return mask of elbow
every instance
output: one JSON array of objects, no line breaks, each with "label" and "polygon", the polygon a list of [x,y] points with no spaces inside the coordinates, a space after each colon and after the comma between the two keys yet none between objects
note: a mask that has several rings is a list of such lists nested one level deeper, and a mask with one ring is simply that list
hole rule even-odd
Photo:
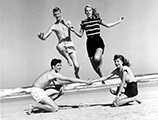
[{"label": "elbow", "polygon": [[109,25],[105,27],[110,28],[113,27]]},{"label": "elbow", "polygon": [[81,36],[83,35],[78,35],[79,38],[83,37]]},{"label": "elbow", "polygon": [[47,39],[45,38],[40,39],[43,41],[44,41]]},{"label": "elbow", "polygon": [[81,33],[77,35],[79,36],[77,37],[81,37],[80,38],[84,35]]},{"label": "elbow", "polygon": [[45,39],[44,38],[40,38],[41,41],[45,41]]}]

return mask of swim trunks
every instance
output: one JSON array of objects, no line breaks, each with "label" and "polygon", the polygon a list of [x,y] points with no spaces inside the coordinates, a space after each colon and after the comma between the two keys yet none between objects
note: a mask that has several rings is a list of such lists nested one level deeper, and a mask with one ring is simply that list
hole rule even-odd
[{"label": "swim trunks", "polygon": [[34,100],[38,103],[46,96],[44,90],[40,88],[36,87],[33,87],[31,90],[31,95]]},{"label": "swim trunks", "polygon": [[59,42],[58,46],[60,47],[64,47],[67,53],[70,53],[68,54],[76,52],[76,50],[72,41],[61,41],[63,42]]}]

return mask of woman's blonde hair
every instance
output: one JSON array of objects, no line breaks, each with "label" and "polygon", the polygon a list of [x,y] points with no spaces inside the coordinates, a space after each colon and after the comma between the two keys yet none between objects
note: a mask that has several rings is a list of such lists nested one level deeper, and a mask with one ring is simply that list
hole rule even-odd
[{"label": "woman's blonde hair", "polygon": [[92,18],[100,18],[100,16],[96,9],[97,8],[94,8],[90,5],[86,5],[84,9],[85,14],[86,12],[86,8],[88,8],[88,7],[92,9]]}]

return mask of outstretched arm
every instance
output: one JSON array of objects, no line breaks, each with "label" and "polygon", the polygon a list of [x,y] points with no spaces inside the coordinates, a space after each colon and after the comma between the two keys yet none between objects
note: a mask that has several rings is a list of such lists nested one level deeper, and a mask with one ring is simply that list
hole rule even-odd
[{"label": "outstretched arm", "polygon": [[89,80],[84,80],[72,77],[67,77],[60,74],[56,74],[55,78],[60,81],[57,81],[61,83],[61,84],[65,84],[78,83],[84,83],[88,85],[90,85],[92,82]]},{"label": "outstretched arm", "polygon": [[53,26],[51,26],[45,34],[43,33],[39,33],[38,37],[42,40],[46,40],[51,34],[53,30]]},{"label": "outstretched arm", "polygon": [[77,36],[81,38],[82,37],[84,33],[84,29],[82,28],[81,27],[78,34],[74,29],[73,27],[71,30],[73,32],[74,32]]},{"label": "outstretched arm", "polygon": [[105,81],[112,77],[113,76],[115,75],[111,73],[110,75],[109,73],[109,75],[105,77],[106,76],[96,79],[92,80],[92,83],[98,82]]},{"label": "outstretched arm", "polygon": [[118,21],[111,23],[107,23],[103,22],[99,23],[105,27],[109,28],[117,25],[123,21],[124,17],[120,17]]}]

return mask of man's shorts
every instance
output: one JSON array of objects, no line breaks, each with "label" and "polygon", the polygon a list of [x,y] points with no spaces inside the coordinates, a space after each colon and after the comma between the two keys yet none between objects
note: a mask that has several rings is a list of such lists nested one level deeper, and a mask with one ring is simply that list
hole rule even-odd
[{"label": "man's shorts", "polygon": [[72,41],[63,41],[59,43],[58,46],[62,48],[65,48],[66,52],[70,54],[76,52],[76,50]]},{"label": "man's shorts", "polygon": [[33,87],[31,90],[31,95],[34,100],[38,103],[45,97],[46,97],[45,93],[43,89],[37,87]]}]

